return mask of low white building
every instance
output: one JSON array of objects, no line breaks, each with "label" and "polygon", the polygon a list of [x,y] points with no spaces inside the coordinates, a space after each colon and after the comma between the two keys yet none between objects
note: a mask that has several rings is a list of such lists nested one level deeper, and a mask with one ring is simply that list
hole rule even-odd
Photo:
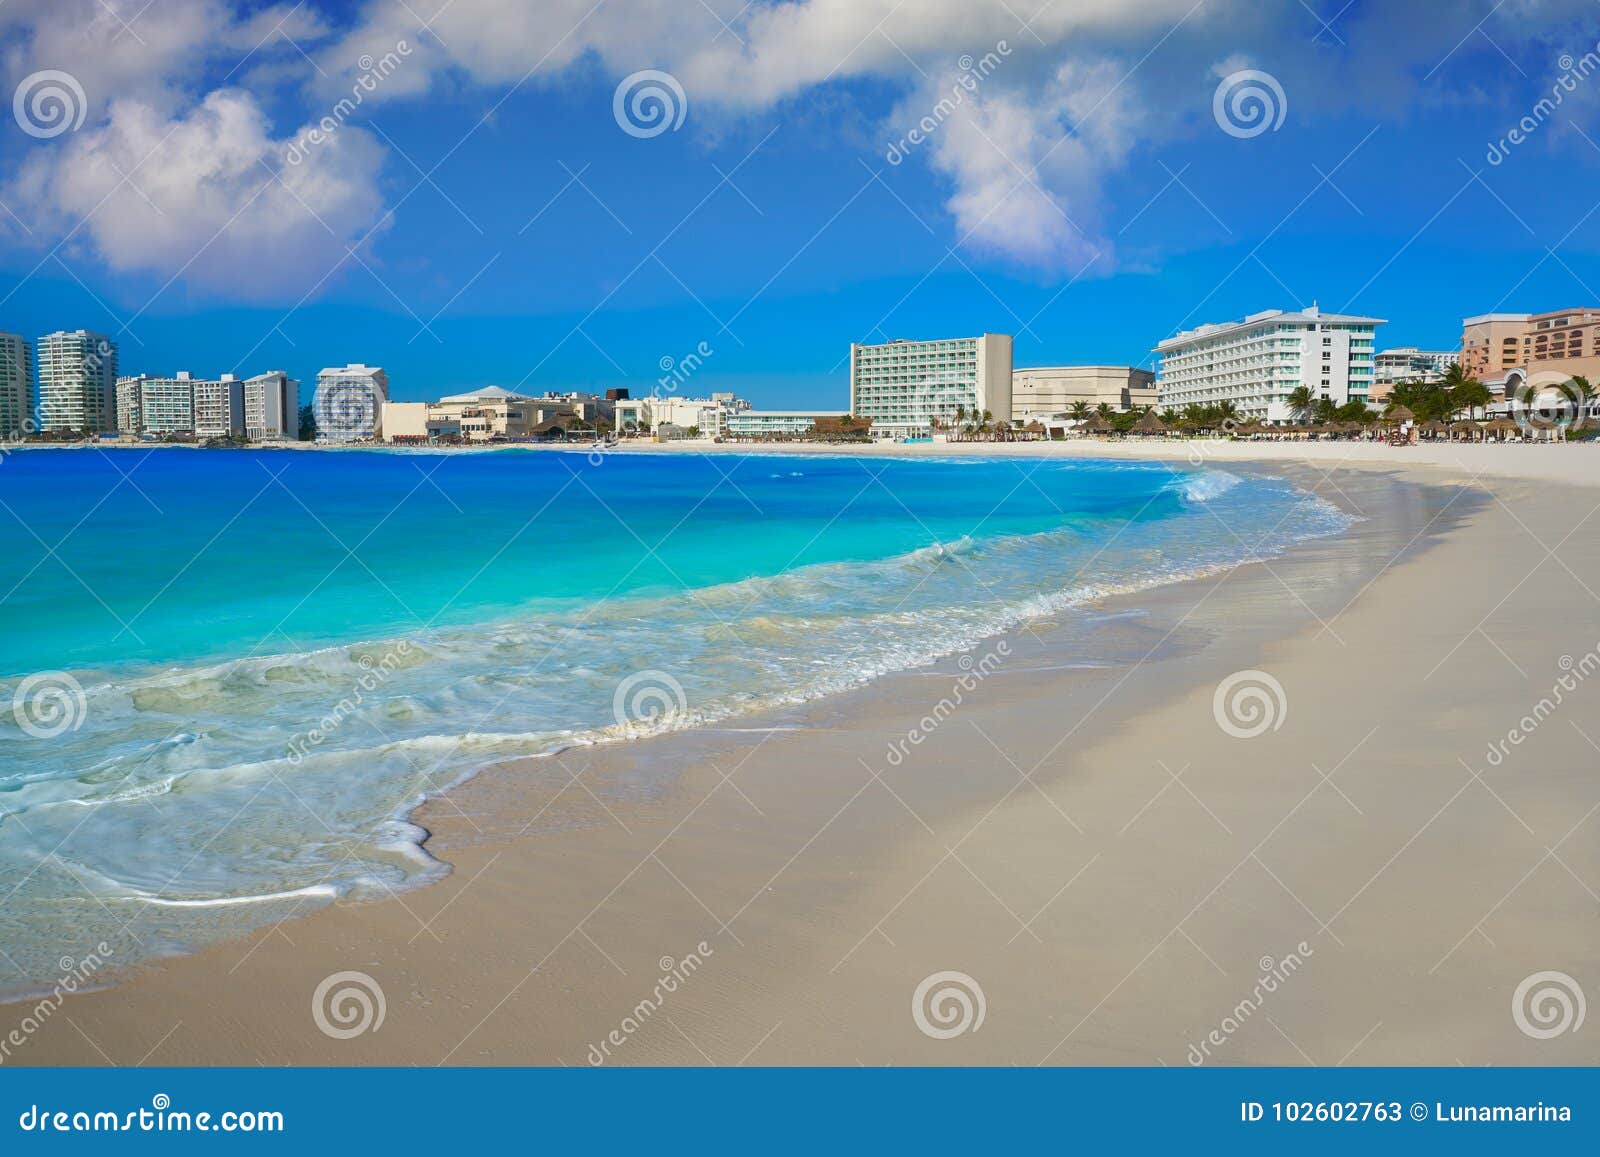
[{"label": "low white building", "polygon": [[811,433],[819,419],[836,419],[842,415],[837,411],[765,410],[752,409],[729,414],[724,425],[724,437],[736,438],[790,437]]},{"label": "low white building", "polygon": [[1069,412],[1075,403],[1083,402],[1093,409],[1104,403],[1118,412],[1153,407],[1159,404],[1154,372],[1131,366],[1076,365],[1021,368],[1013,371],[1011,418],[1022,422],[1035,417]]}]

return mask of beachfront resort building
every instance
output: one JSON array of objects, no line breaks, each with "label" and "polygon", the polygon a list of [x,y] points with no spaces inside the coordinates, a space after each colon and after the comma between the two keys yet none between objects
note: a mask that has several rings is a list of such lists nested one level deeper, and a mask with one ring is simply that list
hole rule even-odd
[{"label": "beachfront resort building", "polygon": [[1584,308],[1533,314],[1494,313],[1464,318],[1460,358],[1464,369],[1503,397],[1513,396],[1526,384],[1534,388],[1564,382],[1575,375],[1600,380],[1600,309]]},{"label": "beachfront resort building", "polygon": [[293,441],[299,438],[299,419],[298,382],[281,370],[270,370],[245,380],[242,387],[244,435],[252,441]]},{"label": "beachfront resort building", "polygon": [[10,437],[30,431],[32,382],[32,350],[29,342],[20,335],[0,332],[0,437]]},{"label": "beachfront resort building", "polygon": [[243,382],[232,374],[223,374],[220,379],[194,379],[192,383],[194,402],[194,434],[197,439],[225,438],[244,434]]},{"label": "beachfront resort building", "polygon": [[617,402],[594,394],[577,392],[549,393],[538,397],[520,394],[499,386],[490,386],[446,397],[434,402],[386,402],[383,407],[382,436],[386,441],[406,443],[449,441],[483,443],[526,440],[551,434],[554,427],[590,431],[613,423]]},{"label": "beachfront resort building", "polygon": [[1399,347],[1378,352],[1374,357],[1374,375],[1369,401],[1380,401],[1388,398],[1394,386],[1401,383],[1431,383],[1441,381],[1458,357],[1457,351],[1422,350],[1415,347]]},{"label": "beachfront resort building", "polygon": [[326,368],[319,373],[313,407],[316,423],[316,442],[337,444],[366,442],[381,439],[384,404],[388,401],[388,379],[383,369],[358,362],[340,368]]},{"label": "beachfront resort building", "polygon": [[1374,334],[1383,319],[1321,312],[1316,305],[1300,311],[1271,310],[1253,314],[1238,322],[1203,325],[1160,342],[1154,351],[1161,356],[1160,404],[1164,409],[1232,402],[1241,418],[1285,423],[1296,418],[1288,403],[1289,394],[1303,385],[1309,389],[1312,399],[1327,399],[1337,405],[1368,400],[1373,382]]},{"label": "beachfront resort building", "polygon": [[1097,409],[1102,403],[1119,412],[1157,406],[1158,394],[1153,371],[1127,366],[1083,366],[1022,367],[1013,371],[1011,418],[1022,422],[1035,417],[1070,413],[1074,405],[1080,402]]},{"label": "beachfront resort building", "polygon": [[60,331],[43,336],[37,341],[38,404],[40,429],[45,432],[105,433],[115,430],[116,418],[117,345],[104,335],[84,330]]},{"label": "beachfront resort building", "polygon": [[812,433],[819,423],[840,418],[838,411],[766,410],[750,409],[729,414],[725,422],[724,436],[735,439],[758,439],[799,437]]},{"label": "beachfront resort building", "polygon": [[619,431],[627,433],[647,432],[659,439],[688,437],[691,430],[698,430],[700,437],[711,438],[725,436],[730,419],[750,411],[750,403],[731,392],[717,392],[706,398],[684,398],[663,394],[637,398],[619,398],[612,401],[614,426]]},{"label": "beachfront resort building", "polygon": [[1012,337],[1000,334],[984,334],[978,337],[915,341],[900,339],[881,344],[852,344],[850,354],[850,412],[853,417],[871,419],[874,435],[895,437],[930,436],[934,428],[954,428],[965,416],[986,413],[1005,423],[1012,415]]},{"label": "beachfront resort building", "polygon": [[157,377],[146,374],[119,378],[116,384],[116,430],[125,436],[216,438],[230,437],[244,432],[243,383],[230,373],[216,379],[196,379],[190,372],[180,371],[171,377]]}]

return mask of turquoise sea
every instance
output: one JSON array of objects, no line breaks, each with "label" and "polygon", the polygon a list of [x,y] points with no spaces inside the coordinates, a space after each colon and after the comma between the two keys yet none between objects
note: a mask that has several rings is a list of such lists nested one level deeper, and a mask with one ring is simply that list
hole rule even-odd
[{"label": "turquoise sea", "polygon": [[1019,458],[930,461],[839,456],[701,455],[504,449],[484,453],[22,449],[0,457],[0,969],[0,996],[49,988],[67,958],[107,941],[121,964],[190,948],[349,894],[378,897],[449,870],[429,857],[407,815],[421,800],[491,762],[581,743],[620,741],[822,696],[959,651],[1036,615],[1066,616],[1096,598],[1216,572],[1344,528],[1346,515],[1278,478],[1160,464]]}]

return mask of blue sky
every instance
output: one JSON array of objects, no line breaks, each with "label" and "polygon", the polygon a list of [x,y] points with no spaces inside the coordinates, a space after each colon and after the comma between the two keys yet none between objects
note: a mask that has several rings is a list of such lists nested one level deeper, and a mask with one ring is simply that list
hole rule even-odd
[{"label": "blue sky", "polygon": [[[124,372],[287,370],[306,381],[322,366],[360,360],[386,366],[396,398],[423,398],[492,382],[530,390],[651,385],[661,365],[705,343],[714,351],[685,392],[735,389],[764,406],[845,407],[850,340],[1013,332],[1017,364],[1150,362],[1150,346],[1179,328],[1307,303],[1387,317],[1379,344],[1452,348],[1464,314],[1599,304],[1600,193],[1600,6],[1588,0],[1383,4],[973,0],[737,1],[591,0],[240,4],[209,0],[14,0],[0,8],[0,52],[15,113],[0,126],[0,329],[30,334],[80,326],[117,334]],[[671,74],[681,126],[619,123],[613,101],[623,79],[647,68]],[[1217,112],[1216,97],[1256,84],[1275,128]],[[365,77],[370,87],[295,164],[289,149]],[[68,124],[54,124],[26,98],[51,85],[65,96]],[[932,129],[896,164],[885,153],[926,116]]]}]

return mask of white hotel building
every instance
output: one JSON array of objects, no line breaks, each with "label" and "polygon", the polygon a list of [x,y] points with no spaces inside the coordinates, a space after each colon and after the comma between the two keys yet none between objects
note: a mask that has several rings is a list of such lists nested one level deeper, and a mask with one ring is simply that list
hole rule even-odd
[{"label": "white hotel building", "polygon": [[316,441],[320,443],[352,443],[382,440],[382,409],[388,400],[388,380],[382,368],[353,363],[342,368],[325,368],[319,374],[313,405],[316,423]]},{"label": "white hotel building", "polygon": [[32,379],[31,347],[28,341],[20,335],[0,332],[0,437],[9,437],[30,430]]},{"label": "white hotel building", "polygon": [[242,393],[244,433],[252,441],[267,441],[296,440],[299,436],[299,421],[298,382],[281,370],[271,370],[244,380]]},{"label": "white hotel building", "polygon": [[1384,319],[1325,313],[1314,306],[1302,311],[1270,310],[1250,315],[1240,322],[1204,325],[1175,335],[1155,347],[1161,358],[1160,404],[1163,408],[1180,409],[1189,405],[1214,405],[1223,401],[1233,402],[1242,418],[1281,423],[1297,418],[1288,405],[1288,395],[1300,386],[1307,386],[1313,399],[1328,399],[1337,405],[1368,400],[1374,380],[1374,333]]},{"label": "white hotel building", "polygon": [[948,428],[958,424],[958,410],[967,415],[988,411],[996,422],[1008,423],[1012,413],[1012,339],[1010,335],[984,334],[980,337],[918,341],[900,339],[882,344],[851,344],[850,412],[853,417],[871,419],[873,436],[929,436],[936,425]]},{"label": "white hotel building", "polygon": [[37,343],[38,396],[40,428],[44,431],[101,433],[114,431],[116,421],[117,346],[104,335],[79,329],[71,332],[61,331],[42,336]]}]

